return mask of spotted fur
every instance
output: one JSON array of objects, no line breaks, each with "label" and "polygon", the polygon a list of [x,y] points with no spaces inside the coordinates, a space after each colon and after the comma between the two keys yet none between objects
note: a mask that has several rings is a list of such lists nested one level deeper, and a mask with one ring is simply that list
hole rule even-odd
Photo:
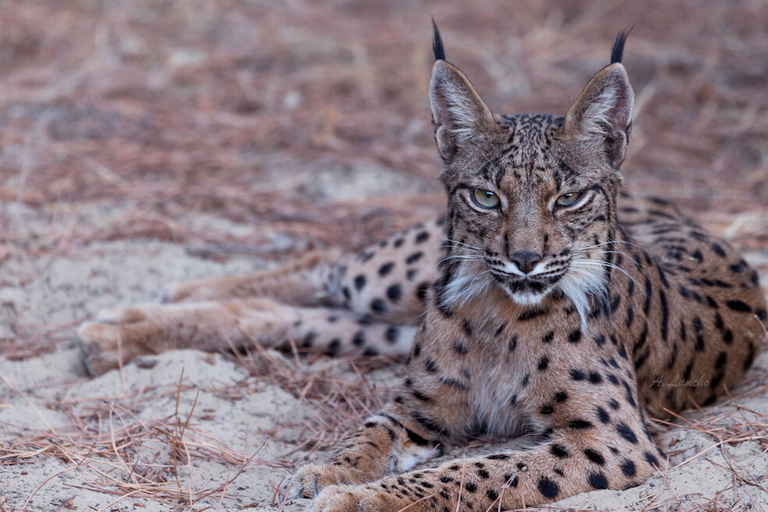
[{"label": "spotted fur", "polygon": [[[760,350],[767,305],[756,274],[726,242],[707,233],[663,199],[634,197],[623,191],[620,168],[630,138],[633,95],[621,58],[625,36],[617,38],[610,64],[595,75],[566,115],[494,115],[461,72],[445,60],[444,47],[436,30],[436,57],[430,90],[435,140],[444,164],[440,177],[448,198],[446,217],[417,226],[352,255],[314,254],[269,273],[242,278],[218,278],[176,285],[168,293],[172,304],[107,310],[79,329],[90,369],[103,372],[125,359],[179,345],[210,349],[255,342],[273,346],[292,339],[300,349],[339,354],[409,354],[407,374],[390,402],[352,434],[326,464],[301,467],[291,482],[289,496],[315,498],[314,511],[468,510],[509,509],[549,502],[592,489],[621,489],[641,483],[663,464],[664,456],[651,437],[646,416],[661,418],[687,407],[711,403],[736,384]],[[413,469],[456,443],[480,436],[501,439],[529,435],[531,448],[448,462],[429,469]],[[476,191],[499,200],[490,208],[476,200]]]}]

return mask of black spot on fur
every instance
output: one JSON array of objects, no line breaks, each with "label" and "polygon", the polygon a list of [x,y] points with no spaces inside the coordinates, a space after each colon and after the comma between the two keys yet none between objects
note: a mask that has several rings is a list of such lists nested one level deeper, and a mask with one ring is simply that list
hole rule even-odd
[{"label": "black spot on fur", "polygon": [[582,337],[582,333],[581,330],[577,329],[578,330],[575,330],[569,334],[568,338],[571,343],[576,343],[580,341]]},{"label": "black spot on fur", "polygon": [[385,332],[385,339],[388,343],[393,344],[397,342],[399,334],[398,326],[389,326]]},{"label": "black spot on fur", "polygon": [[588,479],[591,486],[596,489],[608,489],[608,482],[606,477],[604,473],[600,472],[594,472],[590,473]]},{"label": "black spot on fur", "polygon": [[387,311],[387,307],[383,300],[379,298],[376,298],[371,301],[370,306],[371,311],[378,314],[382,314]]},{"label": "black spot on fur", "polygon": [[651,453],[646,451],[645,453],[644,451],[644,456],[649,465],[653,467],[660,467],[660,465],[658,459]]},{"label": "black spot on fur", "polygon": [[538,370],[540,371],[544,371],[548,367],[549,361],[549,359],[546,355],[539,360],[538,366]]},{"label": "black spot on fur", "polygon": [[650,280],[646,275],[645,282],[645,293],[644,312],[647,317],[651,309],[652,294],[652,285]]},{"label": "black spot on fur", "polygon": [[558,444],[553,444],[550,448],[550,453],[556,457],[561,459],[568,458],[570,455],[566,447]]},{"label": "black spot on fur", "polygon": [[750,342],[748,348],[748,352],[743,365],[745,371],[749,369],[751,366],[753,362],[755,355],[756,350],[754,344]]},{"label": "black spot on fur", "polygon": [[666,342],[668,339],[668,319],[669,315],[666,297],[666,295],[662,289],[659,292],[660,305],[662,314],[661,331],[662,339]]},{"label": "black spot on fur", "polygon": [[638,440],[635,434],[631,428],[623,422],[616,425],[617,432],[621,435],[621,437],[633,444],[637,444]]},{"label": "black spot on fur", "polygon": [[453,346],[453,350],[457,353],[461,355],[467,354],[468,353],[468,349],[465,344],[461,341],[459,340],[455,340]]},{"label": "black spot on fur", "polygon": [[730,300],[725,303],[727,307],[734,311],[748,313],[752,311],[750,306],[742,301],[738,300]]},{"label": "black spot on fur", "polygon": [[577,381],[585,380],[586,376],[584,372],[575,368],[570,370],[570,376],[572,380]]},{"label": "black spot on fur", "polygon": [[636,466],[634,462],[628,459],[624,459],[624,460],[620,465],[621,470],[624,475],[630,478],[636,476]]},{"label": "black spot on fur", "polygon": [[387,297],[393,302],[398,302],[402,295],[402,290],[400,284],[393,284],[387,288]]},{"label": "black spot on fur", "polygon": [[559,488],[558,484],[554,481],[544,476],[540,476],[538,483],[538,489],[540,493],[543,496],[548,499],[554,499],[559,493]]},{"label": "black spot on fur", "polygon": [[588,459],[592,462],[601,466],[605,465],[605,460],[602,454],[590,448],[584,449],[584,453]]},{"label": "black spot on fur", "polygon": [[630,406],[635,407],[637,405],[633,397],[632,391],[630,386],[626,380],[622,380],[622,383],[625,389],[626,393],[626,399]]},{"label": "black spot on fur", "polygon": [[577,419],[569,422],[568,427],[575,430],[585,430],[594,426],[591,422],[581,419]]},{"label": "black spot on fur", "polygon": [[360,347],[364,345],[366,341],[365,333],[363,331],[359,331],[354,334],[353,339],[353,341],[352,339],[354,345]]},{"label": "black spot on fur", "polygon": [[378,271],[379,276],[383,277],[387,276],[391,272],[395,265],[395,263],[393,262],[389,262],[380,266],[380,267]]},{"label": "black spot on fur", "polygon": [[605,424],[610,422],[610,416],[607,411],[603,408],[599,406],[598,405],[597,410],[598,417],[601,422]]},{"label": "black spot on fur", "polygon": [[548,310],[544,308],[531,308],[524,312],[518,317],[518,321],[528,321],[547,314]]},{"label": "black spot on fur", "polygon": [[422,303],[426,303],[427,295],[429,288],[429,282],[424,282],[419,284],[416,290],[417,297]]},{"label": "black spot on fur", "polygon": [[416,262],[422,258],[424,254],[424,253],[420,251],[414,253],[410,255],[406,258],[406,264],[412,264]]}]

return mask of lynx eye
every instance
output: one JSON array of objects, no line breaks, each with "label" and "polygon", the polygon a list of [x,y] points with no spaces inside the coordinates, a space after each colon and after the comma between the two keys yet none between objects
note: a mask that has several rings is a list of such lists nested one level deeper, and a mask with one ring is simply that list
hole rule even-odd
[{"label": "lynx eye", "polygon": [[487,209],[491,209],[496,207],[499,205],[500,201],[499,197],[494,193],[490,191],[486,190],[479,189],[475,189],[473,192],[473,198],[476,204],[481,207]]},{"label": "lynx eye", "polygon": [[582,195],[578,192],[572,192],[574,193],[569,193],[561,195],[556,201],[556,205],[565,207],[573,205],[580,197]]}]

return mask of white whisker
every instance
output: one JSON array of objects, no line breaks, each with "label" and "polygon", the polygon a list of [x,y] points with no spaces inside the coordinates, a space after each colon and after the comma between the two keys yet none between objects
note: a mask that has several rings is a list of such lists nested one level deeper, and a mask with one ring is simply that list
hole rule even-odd
[{"label": "white whisker", "polygon": [[441,240],[455,244],[459,246],[474,250],[480,252],[485,253],[484,249],[461,242],[447,238],[442,238]]}]

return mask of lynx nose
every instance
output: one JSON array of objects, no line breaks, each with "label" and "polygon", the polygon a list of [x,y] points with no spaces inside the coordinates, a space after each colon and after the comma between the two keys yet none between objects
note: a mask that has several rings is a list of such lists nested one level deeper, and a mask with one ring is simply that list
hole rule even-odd
[{"label": "lynx nose", "polygon": [[510,260],[517,265],[520,271],[526,274],[530,273],[538,262],[542,259],[541,255],[529,252],[519,252],[511,255]]}]

